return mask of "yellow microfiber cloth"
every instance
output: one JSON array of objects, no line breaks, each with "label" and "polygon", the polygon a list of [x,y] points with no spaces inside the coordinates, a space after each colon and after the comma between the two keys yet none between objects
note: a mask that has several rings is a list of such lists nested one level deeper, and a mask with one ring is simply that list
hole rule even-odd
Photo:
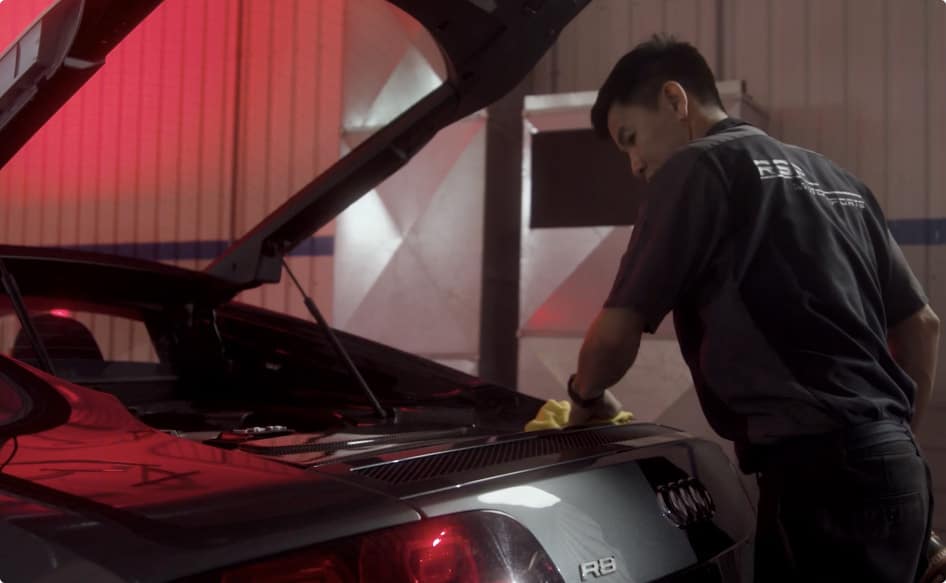
[{"label": "yellow microfiber cloth", "polygon": [[[571,402],[566,400],[548,400],[540,409],[534,419],[527,423],[524,429],[526,432],[553,429],[561,429],[567,426],[571,410]],[[610,419],[597,419],[589,422],[588,425],[609,424],[622,424],[631,421],[634,417],[632,413],[627,411],[622,411]]]}]

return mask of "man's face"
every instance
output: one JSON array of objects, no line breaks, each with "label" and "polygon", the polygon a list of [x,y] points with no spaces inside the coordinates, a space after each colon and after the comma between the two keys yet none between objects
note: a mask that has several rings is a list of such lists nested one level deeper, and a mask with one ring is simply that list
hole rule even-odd
[{"label": "man's face", "polygon": [[634,176],[648,181],[674,152],[686,144],[690,139],[686,118],[687,101],[685,93],[677,83],[669,82],[660,92],[656,110],[642,105],[615,103],[610,108],[608,118],[608,127],[611,137],[618,149],[628,155]]}]

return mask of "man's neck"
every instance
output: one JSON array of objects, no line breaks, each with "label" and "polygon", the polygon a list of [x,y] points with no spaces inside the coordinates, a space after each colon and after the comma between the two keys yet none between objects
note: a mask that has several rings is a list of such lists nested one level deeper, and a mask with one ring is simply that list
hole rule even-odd
[{"label": "man's neck", "polygon": [[691,125],[692,139],[697,139],[706,136],[710,129],[719,122],[730,117],[720,108],[714,107],[712,108],[702,108],[696,111],[695,115],[691,116]]}]

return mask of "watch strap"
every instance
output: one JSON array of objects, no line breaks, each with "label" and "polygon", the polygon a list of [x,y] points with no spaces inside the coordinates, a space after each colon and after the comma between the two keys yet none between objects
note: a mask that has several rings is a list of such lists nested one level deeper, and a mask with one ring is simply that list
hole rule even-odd
[{"label": "watch strap", "polygon": [[589,408],[597,404],[605,397],[603,392],[595,397],[591,398],[584,398],[579,395],[574,385],[575,374],[573,374],[568,378],[567,389],[567,393],[572,402],[583,408]]}]

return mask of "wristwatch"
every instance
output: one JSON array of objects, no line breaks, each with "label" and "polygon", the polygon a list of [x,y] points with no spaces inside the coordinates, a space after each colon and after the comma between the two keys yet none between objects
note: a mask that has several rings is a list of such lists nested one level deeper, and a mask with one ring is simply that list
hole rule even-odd
[{"label": "wristwatch", "polygon": [[569,378],[567,384],[567,393],[572,402],[583,408],[589,408],[595,406],[603,400],[604,396],[604,392],[592,398],[582,398],[578,393],[574,386],[574,382],[576,375],[572,374]]}]

